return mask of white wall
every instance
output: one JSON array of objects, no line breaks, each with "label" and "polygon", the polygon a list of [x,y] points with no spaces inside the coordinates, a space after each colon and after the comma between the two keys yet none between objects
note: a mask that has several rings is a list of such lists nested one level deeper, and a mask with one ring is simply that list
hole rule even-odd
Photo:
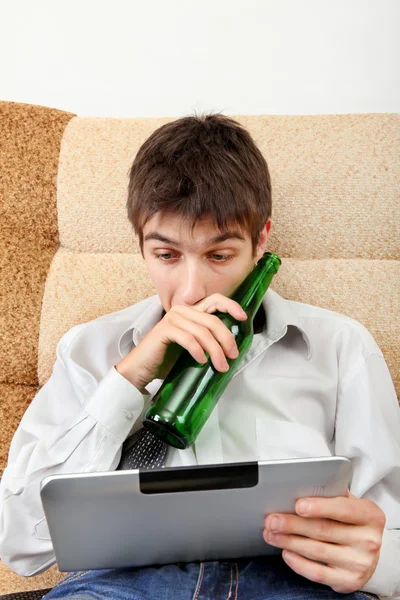
[{"label": "white wall", "polygon": [[231,114],[304,114],[327,113],[400,112],[400,0],[40,0],[3,0],[0,13],[0,99],[45,105],[70,111],[83,116],[133,117],[138,116],[179,116],[195,111],[216,110]]}]

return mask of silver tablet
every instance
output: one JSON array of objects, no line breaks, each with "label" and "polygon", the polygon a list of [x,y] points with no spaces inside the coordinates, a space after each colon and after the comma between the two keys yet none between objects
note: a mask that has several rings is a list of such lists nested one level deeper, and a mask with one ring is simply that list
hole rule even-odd
[{"label": "silver tablet", "polygon": [[293,512],[296,498],[312,496],[336,496],[345,494],[351,478],[352,466],[348,457],[308,458],[158,469],[145,471],[139,470],[45,476],[41,484],[41,497],[59,569],[63,571],[115,568],[184,562],[240,558],[278,553],[279,549],[269,546],[263,539],[263,533],[265,514],[273,512]]}]

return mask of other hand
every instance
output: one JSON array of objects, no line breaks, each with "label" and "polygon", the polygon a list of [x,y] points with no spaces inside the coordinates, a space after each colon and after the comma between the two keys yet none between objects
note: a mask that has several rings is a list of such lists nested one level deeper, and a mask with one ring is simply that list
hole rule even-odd
[{"label": "other hand", "polygon": [[348,493],[346,497],[324,498],[320,497],[306,498],[297,501],[295,507],[296,514],[269,514],[265,520],[264,539],[269,544],[283,549],[282,557],[288,565],[297,573],[312,581],[330,586],[334,591],[341,593],[350,593],[360,589],[370,580],[377,566],[386,519],[384,513],[376,503],[367,499],[359,499]]}]

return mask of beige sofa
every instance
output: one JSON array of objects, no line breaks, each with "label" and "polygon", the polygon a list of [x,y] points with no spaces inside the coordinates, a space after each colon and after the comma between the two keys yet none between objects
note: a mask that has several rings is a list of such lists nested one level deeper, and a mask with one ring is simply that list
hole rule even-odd
[{"label": "beige sofa", "polygon": [[[0,182],[1,212],[1,320],[0,475],[5,466],[10,440],[22,416],[37,391],[51,375],[57,341],[71,326],[128,306],[154,293],[125,211],[128,170],[141,143],[156,128],[172,118],[113,119],[109,118],[86,118],[44,107],[4,102],[0,104],[1,175]],[[362,114],[354,115],[276,116],[236,116],[251,132],[265,156],[270,167],[273,189],[273,227],[269,249],[282,256],[282,267],[272,286],[283,296],[335,310],[361,321],[372,333],[385,355],[397,392],[400,396],[399,308],[400,290],[399,204],[400,196],[400,114]],[[63,576],[55,567],[35,578],[18,577],[0,561],[0,594],[50,588]]]}]

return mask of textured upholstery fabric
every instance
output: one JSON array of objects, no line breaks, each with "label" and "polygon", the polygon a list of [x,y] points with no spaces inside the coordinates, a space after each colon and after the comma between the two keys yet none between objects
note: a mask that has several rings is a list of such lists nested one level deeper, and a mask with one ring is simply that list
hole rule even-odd
[{"label": "textured upholstery fabric", "polygon": [[38,590],[44,590],[53,588],[67,573],[60,573],[56,565],[55,565],[43,573],[34,577],[26,578],[18,575],[12,571],[0,560],[0,599],[2,600],[2,595],[22,592],[26,592]]},{"label": "textured upholstery fabric", "polygon": [[[50,265],[59,244],[56,203],[56,184],[60,146],[65,127],[74,114],[39,106],[6,102],[0,102],[0,265],[1,281],[0,304],[0,424],[0,477],[6,463],[8,450],[12,436],[22,416],[38,389],[38,374],[37,370],[40,317],[44,286]],[[0,560],[0,594],[54,586],[61,576],[56,566],[42,576],[26,580],[12,572]]]},{"label": "textured upholstery fabric", "polygon": [[[154,293],[125,211],[128,170],[139,147],[152,131],[172,118],[136,119],[84,118],[53,109],[13,103],[0,103],[3,176],[0,180],[2,233],[0,244],[2,275],[0,359],[2,366],[0,385],[0,417],[1,421],[0,472],[4,468],[9,445],[17,424],[36,391],[50,376],[59,339],[72,326],[125,307]],[[280,255],[283,263],[272,287],[284,297],[329,308],[357,319],[371,331],[385,356],[399,396],[400,392],[399,312],[400,288],[399,246],[400,114],[365,114],[357,115],[271,116],[235,116],[249,129],[268,161],[273,186],[273,228],[268,249]],[[26,580],[10,572],[0,562],[0,593],[51,587],[62,577],[55,567],[36,577]]]},{"label": "textured upholstery fabric", "polygon": [[1,600],[40,600],[47,593],[52,589],[50,588],[46,589],[32,591],[28,591],[8,594],[0,596]]}]

